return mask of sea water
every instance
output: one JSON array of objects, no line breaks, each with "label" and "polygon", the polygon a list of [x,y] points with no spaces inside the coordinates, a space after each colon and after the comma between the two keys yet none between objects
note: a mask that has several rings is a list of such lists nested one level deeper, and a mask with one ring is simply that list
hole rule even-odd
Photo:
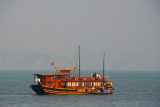
[{"label": "sea water", "polygon": [[[121,71],[107,72],[106,75],[108,74],[110,78],[110,81],[112,81],[115,88],[114,93],[109,95],[38,95],[29,88],[29,85],[33,83],[33,73],[46,72],[48,71],[0,71],[0,107],[160,107],[160,72],[146,71],[139,71],[134,72],[129,71],[123,72]],[[83,72],[82,70],[81,75],[90,75],[90,72]]]}]

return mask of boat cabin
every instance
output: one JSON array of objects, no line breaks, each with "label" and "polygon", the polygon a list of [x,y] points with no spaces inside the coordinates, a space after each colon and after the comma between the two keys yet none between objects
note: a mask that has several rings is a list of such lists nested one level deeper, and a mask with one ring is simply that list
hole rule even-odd
[{"label": "boat cabin", "polygon": [[[103,76],[99,76],[101,75],[99,73],[95,73],[91,76],[83,77],[78,77],[76,76],[70,77],[71,73],[69,72],[74,71],[78,71],[78,69],[59,69],[60,72],[50,73],[38,74],[34,74],[34,85],[36,81],[39,85],[41,85],[46,86],[52,88],[66,88],[71,89],[75,88],[79,89],[88,88],[93,88],[102,87],[103,85]],[[38,77],[36,80],[36,76]]]}]

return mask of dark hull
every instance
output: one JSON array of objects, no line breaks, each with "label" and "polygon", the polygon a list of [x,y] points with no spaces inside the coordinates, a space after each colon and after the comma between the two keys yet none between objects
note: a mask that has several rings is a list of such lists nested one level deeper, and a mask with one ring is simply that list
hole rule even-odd
[{"label": "dark hull", "polygon": [[73,90],[63,89],[58,89],[46,87],[44,87],[40,85],[30,85],[30,89],[31,87],[32,89],[36,94],[43,95],[57,94],[71,94],[71,91],[73,93],[77,92],[77,90]]},{"label": "dark hull", "polygon": [[49,93],[44,92],[43,87],[40,85],[30,85],[30,89],[31,87],[32,89],[36,94],[43,95],[47,95]]}]

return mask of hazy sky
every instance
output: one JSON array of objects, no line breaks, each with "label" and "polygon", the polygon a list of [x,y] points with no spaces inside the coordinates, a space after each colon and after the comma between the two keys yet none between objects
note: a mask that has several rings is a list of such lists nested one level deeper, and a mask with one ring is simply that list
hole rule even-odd
[{"label": "hazy sky", "polygon": [[51,61],[54,61],[58,68],[65,67],[69,67],[74,58],[74,56],[79,44],[81,45],[81,66],[82,70],[96,70],[98,67],[99,61],[102,61],[102,53],[106,51],[106,69],[111,70],[140,71],[138,70],[160,71],[160,0],[0,0],[0,70],[51,70],[52,68],[50,65]]}]

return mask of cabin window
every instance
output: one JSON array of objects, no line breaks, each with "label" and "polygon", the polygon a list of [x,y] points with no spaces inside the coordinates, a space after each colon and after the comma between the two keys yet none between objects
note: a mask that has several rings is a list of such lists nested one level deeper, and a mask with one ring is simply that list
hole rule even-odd
[{"label": "cabin window", "polygon": [[54,76],[51,76],[51,79],[54,79]]},{"label": "cabin window", "polygon": [[86,82],[86,86],[89,86],[89,82]]},{"label": "cabin window", "polygon": [[79,81],[78,84],[79,87],[81,85]]},{"label": "cabin window", "polygon": [[97,85],[100,86],[99,82],[100,83],[99,81]]},{"label": "cabin window", "polygon": [[81,86],[84,86],[84,82],[81,82]]},{"label": "cabin window", "polygon": [[50,86],[50,80],[48,83],[48,86]]},{"label": "cabin window", "polygon": [[58,74],[57,79],[60,79],[60,76]]},{"label": "cabin window", "polygon": [[76,86],[78,86],[78,82],[76,82]]},{"label": "cabin window", "polygon": [[75,82],[75,87],[77,84],[77,82]]},{"label": "cabin window", "polygon": [[71,86],[71,82],[67,82],[67,86]]},{"label": "cabin window", "polygon": [[71,86],[71,82],[68,82],[68,86]]},{"label": "cabin window", "polygon": [[90,83],[92,87],[93,85],[92,81],[91,83]]},{"label": "cabin window", "polygon": [[62,79],[66,77],[65,75],[62,75]]},{"label": "cabin window", "polygon": [[76,86],[76,82],[72,82],[72,86]]},{"label": "cabin window", "polygon": [[94,82],[93,85],[96,86],[97,86],[97,82]]},{"label": "cabin window", "polygon": [[43,78],[44,79],[45,79],[44,75]]},{"label": "cabin window", "polygon": [[85,86],[88,86],[88,82],[85,82]]},{"label": "cabin window", "polygon": [[93,82],[94,87],[95,86],[95,82]]}]

